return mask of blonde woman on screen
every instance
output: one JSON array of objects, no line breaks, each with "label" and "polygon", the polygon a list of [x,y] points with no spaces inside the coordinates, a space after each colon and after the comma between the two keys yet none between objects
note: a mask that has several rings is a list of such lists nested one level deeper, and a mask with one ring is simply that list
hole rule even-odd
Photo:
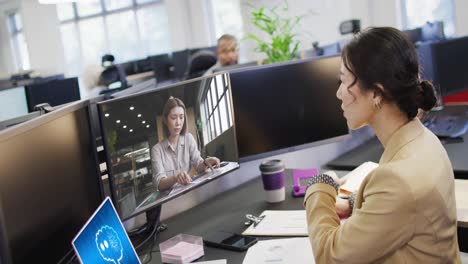
[{"label": "blonde woman on screen", "polygon": [[[457,218],[454,191],[454,178],[452,166],[445,150],[436,136],[424,126],[416,116],[419,109],[427,111],[435,105],[436,100],[432,83],[420,79],[418,56],[413,45],[402,32],[395,28],[369,28],[356,35],[343,51],[339,86],[337,95],[349,128],[356,129],[369,124],[385,149],[378,166],[365,178],[358,191],[348,201],[336,197],[341,181],[334,175],[323,174],[313,178],[309,183],[304,202],[306,208],[309,236],[317,263],[461,263],[457,239]],[[340,223],[340,216],[348,217],[344,223]]]},{"label": "blonde woman on screen", "polygon": [[177,183],[184,185],[189,184],[192,180],[189,174],[190,169],[193,168],[198,172],[203,172],[208,168],[212,169],[219,168],[220,162],[218,158],[214,157],[202,158],[198,149],[194,136],[187,132],[186,111],[184,103],[179,98],[170,97],[166,103],[163,110],[163,131],[166,138],[154,146],[151,151],[153,174],[153,181],[156,187],[160,190],[164,190],[170,188]]}]

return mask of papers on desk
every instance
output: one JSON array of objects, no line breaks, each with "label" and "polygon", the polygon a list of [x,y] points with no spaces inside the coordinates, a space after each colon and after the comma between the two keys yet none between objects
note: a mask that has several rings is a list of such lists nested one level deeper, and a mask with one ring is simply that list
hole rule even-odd
[{"label": "papers on desk", "polygon": [[341,179],[346,179],[346,181],[340,188],[340,193],[348,194],[349,195],[358,190],[361,184],[367,175],[372,171],[379,166],[377,163],[368,161],[369,162],[365,162],[350,172]]},{"label": "papers on desk", "polygon": [[260,216],[265,216],[263,220],[256,226],[253,224],[242,233],[243,235],[260,236],[308,236],[307,227],[306,214],[305,210],[266,210]]},{"label": "papers on desk", "polygon": [[288,264],[292,263],[297,264],[313,264],[315,262],[309,238],[287,238],[283,239],[277,239],[260,241],[248,249],[248,251],[244,259],[243,264],[260,264],[265,263],[284,264]]},{"label": "papers on desk", "polygon": [[202,264],[227,264],[227,260],[225,259],[221,259],[219,260],[207,261],[199,262],[195,262],[193,263]]}]

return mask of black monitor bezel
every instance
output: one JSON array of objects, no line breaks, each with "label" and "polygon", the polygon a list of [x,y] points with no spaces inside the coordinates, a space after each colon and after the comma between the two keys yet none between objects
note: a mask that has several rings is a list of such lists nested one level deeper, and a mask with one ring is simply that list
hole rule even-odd
[{"label": "black monitor bezel", "polygon": [[[239,163],[249,162],[250,161],[267,158],[273,156],[287,153],[301,150],[317,146],[334,143],[349,139],[352,137],[349,128],[347,134],[346,134],[306,143],[273,150],[265,152],[250,155],[242,156],[239,155]],[[262,70],[268,68],[280,67],[295,64],[321,60],[331,58],[338,57],[341,55],[333,54],[331,55],[326,55],[313,57],[302,59],[288,61],[264,65],[251,66],[242,68],[236,68],[228,72],[230,73],[240,73],[248,71]],[[218,73],[222,73],[225,71],[221,71]]]},{"label": "black monitor bezel", "polygon": [[[226,74],[230,88],[229,90],[230,102],[233,109],[234,106],[232,96],[232,88],[230,82],[230,77],[228,72],[221,72],[210,75],[196,78],[175,83],[169,84],[167,86],[157,87],[133,94],[111,99],[97,103],[99,116],[99,120],[103,142],[105,156],[110,189],[111,193],[110,194],[112,201],[117,204],[117,198],[115,194],[115,188],[114,179],[110,157],[109,148],[107,145],[107,140],[105,140],[108,136],[105,130],[103,120],[104,120],[103,105],[119,101],[123,101],[132,98],[167,90],[194,82],[203,81],[201,80],[213,78],[216,76]],[[147,207],[145,206],[141,208],[141,210],[134,212],[127,216],[122,216],[121,213],[120,208],[116,208],[122,221],[127,220],[140,214],[157,207],[187,193],[223,176],[236,170],[240,167],[238,165],[235,169],[222,173],[214,178],[208,179],[200,183],[183,190],[183,191],[175,194],[166,199],[151,204]],[[234,146],[237,154],[238,152],[237,136],[235,126],[235,114],[233,110],[232,116],[234,131]],[[240,158],[238,162],[240,164]]]},{"label": "black monitor bezel", "polygon": [[[92,128],[92,116],[90,107],[91,103],[101,100],[103,97],[102,97],[74,102],[55,107],[53,111],[45,115],[39,116],[41,117],[31,119],[15,126],[10,127],[0,131],[0,142],[7,141],[11,138],[29,131],[30,130],[36,128],[79,110],[86,108],[88,119],[88,124],[89,134],[92,139],[96,139],[95,131]],[[8,240],[7,231],[4,225],[3,212],[1,201],[0,202],[0,250],[8,252],[1,252],[6,254],[4,259],[0,258],[1,261],[11,261],[5,263],[11,263],[12,260],[11,255],[11,251]],[[100,174],[99,163],[97,153],[97,147],[96,140],[92,140],[93,155],[95,166],[94,166],[97,178],[96,180],[99,187],[99,197],[97,203],[98,204],[105,199],[104,188]],[[70,250],[62,259],[67,257],[67,256],[73,249],[69,243]],[[1,241],[3,237],[6,240]]]}]

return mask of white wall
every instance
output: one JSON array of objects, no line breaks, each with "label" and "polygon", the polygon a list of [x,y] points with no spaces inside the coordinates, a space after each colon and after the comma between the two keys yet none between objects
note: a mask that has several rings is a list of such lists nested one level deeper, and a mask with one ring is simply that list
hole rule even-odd
[{"label": "white wall", "polygon": [[15,8],[21,12],[24,32],[27,43],[31,68],[37,71],[43,75],[47,75],[59,73],[63,73],[65,64],[58,19],[54,5],[40,5],[37,0],[17,0],[0,4],[0,42],[1,46],[0,71],[1,75],[14,73],[14,59],[13,59],[9,36],[7,29],[5,13]]},{"label": "white wall", "polygon": [[55,74],[64,72],[65,63],[63,47],[57,14],[55,5],[49,5],[39,4],[37,0],[22,0],[22,18],[24,26],[24,31],[28,46],[31,68],[39,72],[43,75]]},{"label": "white wall", "polygon": [[13,55],[13,51],[11,47],[9,34],[8,27],[6,22],[7,18],[7,13],[13,10],[21,10],[20,1],[12,1],[0,4],[0,76],[6,76],[15,71],[15,67]]},{"label": "white wall", "polygon": [[169,1],[165,1],[166,8],[168,15],[170,30],[171,46],[173,51],[189,48],[206,47],[214,44],[211,37],[210,16],[206,0],[171,0]]},{"label": "white wall", "polygon": [[456,35],[459,36],[464,36],[468,35],[468,14],[467,16],[468,8],[468,1],[464,0],[454,0],[455,4],[454,6],[455,8],[455,27]]}]

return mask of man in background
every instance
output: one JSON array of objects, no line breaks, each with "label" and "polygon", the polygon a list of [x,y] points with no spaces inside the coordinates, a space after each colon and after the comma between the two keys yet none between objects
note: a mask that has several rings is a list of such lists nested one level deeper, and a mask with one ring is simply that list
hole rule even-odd
[{"label": "man in background", "polygon": [[226,66],[238,64],[239,52],[237,39],[232,35],[228,34],[224,34],[218,39],[217,46],[217,55],[218,59],[216,64],[206,71],[205,75],[213,74],[214,71],[221,68]]}]

